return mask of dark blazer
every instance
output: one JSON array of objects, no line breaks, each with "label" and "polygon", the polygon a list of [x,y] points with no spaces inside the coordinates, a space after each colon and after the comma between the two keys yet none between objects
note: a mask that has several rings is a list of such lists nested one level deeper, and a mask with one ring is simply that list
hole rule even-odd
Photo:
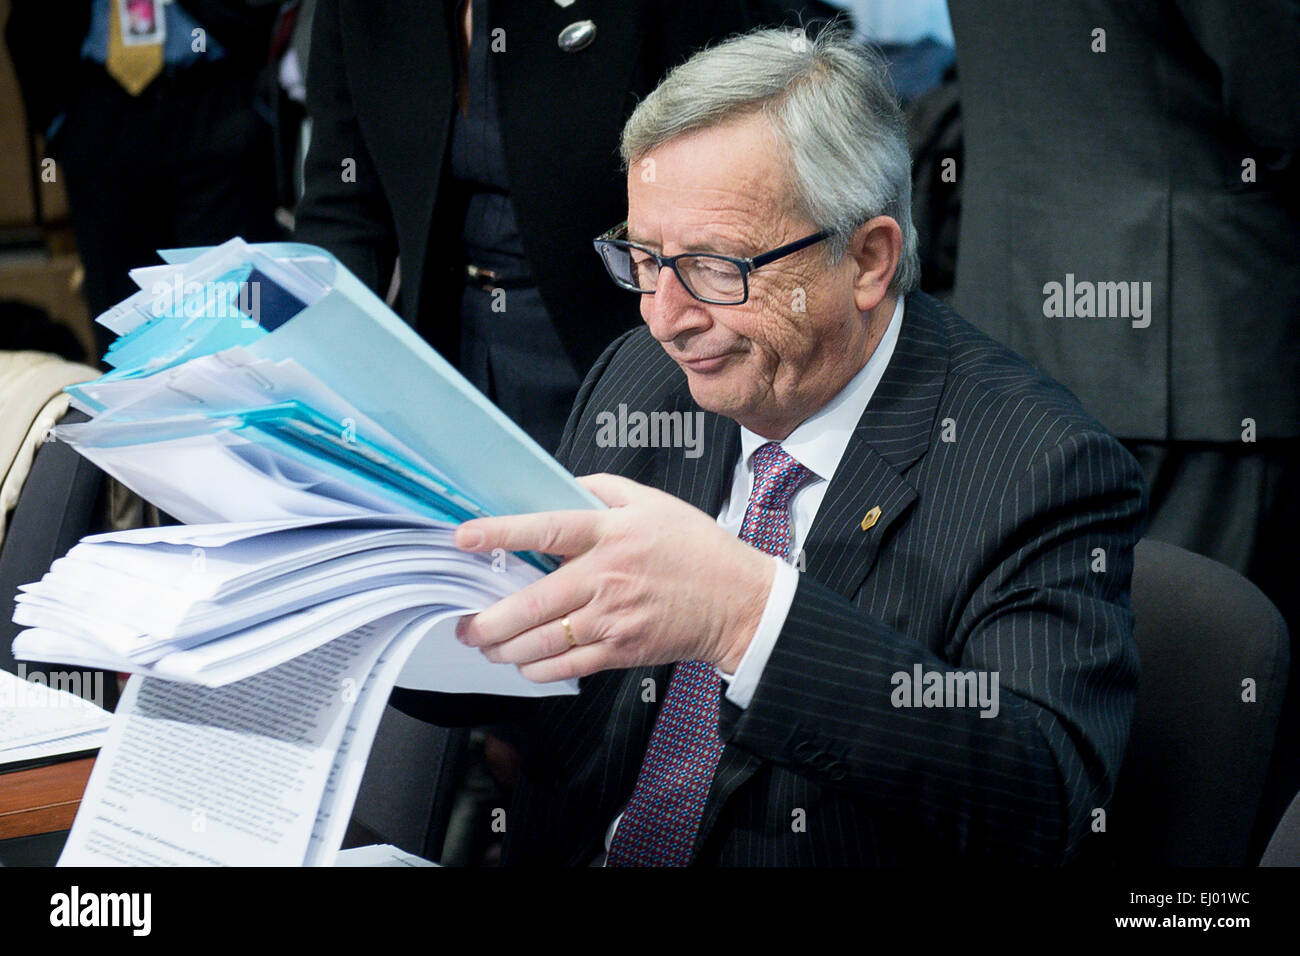
[{"label": "dark blazer", "polygon": [[[971,321],[1067,386],[1112,431],[1123,439],[1241,442],[1244,418],[1255,419],[1258,438],[1300,437],[1300,84],[1300,17],[1295,0],[1046,0],[1028,9],[1017,0],[950,0],[962,95],[964,153],[962,214],[954,304]],[[1068,275],[1091,282],[1149,281],[1154,300],[1149,328],[1135,328],[1124,318],[1045,318],[1043,286]],[[1105,52],[1092,52],[1097,29],[1105,31]],[[1245,160],[1255,163],[1255,182],[1242,181]]]},{"label": "dark blazer", "polygon": [[[560,338],[581,376],[616,336],[639,321],[636,300],[612,285],[591,246],[591,240],[626,218],[626,183],[618,157],[619,136],[626,117],[667,71],[708,41],[745,29],[749,22],[739,0],[693,3],[676,0],[582,0],[566,8],[544,0],[492,0],[489,30],[504,29],[505,51],[494,53],[502,137],[514,206],[532,272]],[[314,13],[306,105],[312,120],[312,138],[305,164],[306,191],[296,215],[295,238],[327,248],[379,295],[386,294],[396,255],[401,257],[400,315],[454,363],[458,361],[460,296],[464,281],[459,222],[449,210],[457,198],[440,191],[455,101],[454,0],[320,0]],[[564,26],[587,18],[598,26],[595,41],[581,52],[565,53],[556,42]],[[345,159],[355,160],[355,181],[344,181],[341,171]]]},{"label": "dark blazer", "polygon": [[[1061,388],[927,295],[909,295],[897,348],[828,488],[805,547],[806,564],[787,620],[748,709],[722,701],[720,732],[726,744],[707,805],[695,858],[705,864],[772,865],[894,864],[970,857],[1052,864],[1085,850],[1094,808],[1106,807],[1124,750],[1135,697],[1137,665],[1128,600],[1133,550],[1144,519],[1142,481],[1136,462]],[[527,717],[521,781],[507,827],[505,862],[585,864],[601,850],[606,829],[632,791],[672,666],[599,673],[583,680],[578,696],[516,702],[398,692],[397,705],[434,722],[486,722],[512,713]],[[739,453],[739,426],[707,412],[702,456],[691,460],[678,449],[600,448],[595,440],[601,410],[696,410],[682,373],[643,327],[616,341],[586,378],[558,456],[576,475],[607,470],[668,491],[712,514],[720,512]],[[892,674],[923,669],[993,670],[999,674],[1000,714],[984,719],[973,709],[904,709],[891,706]],[[882,515],[867,532],[860,525],[875,505]]]}]

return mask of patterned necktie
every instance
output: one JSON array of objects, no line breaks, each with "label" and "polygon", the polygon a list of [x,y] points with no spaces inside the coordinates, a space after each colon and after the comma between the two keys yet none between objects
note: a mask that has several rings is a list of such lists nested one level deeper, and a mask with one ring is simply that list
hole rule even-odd
[{"label": "patterned necktie", "polygon": [[[720,680],[713,665],[698,661],[682,661],[675,667],[631,798],[615,832],[606,863],[610,866],[683,866],[689,864],[711,783],[724,747],[718,733]],[[792,495],[813,473],[785,453],[774,441],[761,446],[753,455],[754,485],[738,537],[761,550],[784,557],[788,555],[791,540],[789,505]]]}]

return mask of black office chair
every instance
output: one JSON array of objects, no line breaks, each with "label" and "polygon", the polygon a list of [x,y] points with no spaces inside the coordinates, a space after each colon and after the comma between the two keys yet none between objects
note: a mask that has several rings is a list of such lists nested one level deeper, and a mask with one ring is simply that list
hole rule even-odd
[{"label": "black office chair", "polygon": [[1276,828],[1266,847],[1260,862],[1260,866],[1277,866],[1300,867],[1300,793],[1291,802]]},{"label": "black office chair", "polygon": [[[1250,839],[1262,793],[1287,682],[1289,647],[1287,629],[1279,612],[1257,587],[1225,565],[1166,543],[1146,539],[1137,545],[1132,592],[1136,639],[1141,660],[1140,688],[1131,736],[1107,822],[1108,859],[1118,865],[1195,866],[1238,866],[1247,865]],[[1254,703],[1243,700],[1246,679],[1254,681]]]},{"label": "black office chair", "polygon": [[[37,449],[0,547],[0,669],[15,672],[17,667],[11,648],[13,639],[22,628],[12,622],[13,600],[20,585],[40,580],[54,560],[62,556],[84,536],[103,530],[106,511],[104,504],[105,476],[101,470],[62,442],[46,442]],[[60,668],[70,679],[77,670],[82,672],[81,687],[103,686],[103,699],[94,701],[109,709],[115,708],[118,695],[115,677],[90,670]],[[61,425],[89,420],[83,413],[71,409],[60,420]],[[55,667],[26,662],[26,673],[48,673]]]},{"label": "black office chair", "polygon": [[390,844],[435,862],[440,860],[458,784],[462,774],[469,733],[467,728],[443,728],[415,719],[389,705],[381,721],[354,806],[352,818],[342,844],[344,848],[370,844]]}]

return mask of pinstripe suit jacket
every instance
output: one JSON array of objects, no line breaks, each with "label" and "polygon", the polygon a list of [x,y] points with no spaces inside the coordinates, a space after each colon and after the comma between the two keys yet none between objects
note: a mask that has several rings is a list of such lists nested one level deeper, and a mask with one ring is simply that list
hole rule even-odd
[{"label": "pinstripe suit jacket", "polygon": [[[896,351],[832,479],[804,547],[806,562],[789,614],[751,703],[744,711],[722,698],[720,728],[725,745],[696,846],[696,862],[726,865],[842,865],[926,863],[962,857],[1038,863],[1062,862],[1087,848],[1094,808],[1106,806],[1123,756],[1136,692],[1137,665],[1129,600],[1132,553],[1145,516],[1141,472],[1126,451],[1066,391],[936,301],[920,293],[909,296]],[[532,709],[521,779],[503,850],[506,862],[584,864],[599,853],[606,828],[631,793],[671,671],[664,666],[602,673],[583,679],[579,695],[513,706]],[[597,444],[598,414],[626,404],[629,410],[697,412],[683,374],[643,327],[613,342],[588,377],[572,412],[558,457],[576,474],[607,471],[667,490],[714,516],[723,505],[740,448],[738,425],[706,412],[703,454],[689,459],[680,448],[605,448]],[[904,708],[891,705],[895,672],[912,673],[917,663],[926,671],[992,670],[999,681],[999,713],[987,719],[974,707]],[[502,714],[483,699],[426,703],[424,716],[475,721]],[[863,516],[876,505],[879,520],[864,532]]]}]

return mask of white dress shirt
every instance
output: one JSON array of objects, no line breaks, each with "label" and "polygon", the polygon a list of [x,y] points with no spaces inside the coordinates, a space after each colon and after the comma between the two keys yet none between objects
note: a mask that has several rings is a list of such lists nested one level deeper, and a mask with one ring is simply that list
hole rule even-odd
[{"label": "white dress shirt", "polygon": [[[755,634],[733,676],[718,669],[719,674],[728,684],[726,697],[741,708],[748,706],[787,617],[798,583],[797,557],[850,440],[893,355],[903,317],[904,303],[900,297],[880,343],[862,369],[826,406],[800,424],[781,444],[785,452],[816,475],[797,490],[791,498],[791,544],[789,560],[773,555],[776,565],[773,583]],[[741,456],[734,470],[731,492],[718,517],[719,524],[738,536],[753,488],[753,453],[769,440],[741,426]],[[622,816],[621,811],[606,831],[605,848],[607,852]],[[604,865],[602,857],[592,865]]]},{"label": "white dress shirt", "polygon": [[[719,675],[728,682],[726,697],[738,706],[747,708],[788,614],[798,584],[798,556],[849,441],[879,383],[895,349],[905,304],[900,297],[880,343],[862,369],[830,402],[794,429],[780,444],[784,451],[815,475],[791,496],[791,544],[788,562],[775,555],[776,572],[758,628],[733,676],[719,670]],[[752,454],[769,440],[741,426],[741,456],[735,468],[730,496],[718,517],[719,524],[738,536],[754,485]]]}]

